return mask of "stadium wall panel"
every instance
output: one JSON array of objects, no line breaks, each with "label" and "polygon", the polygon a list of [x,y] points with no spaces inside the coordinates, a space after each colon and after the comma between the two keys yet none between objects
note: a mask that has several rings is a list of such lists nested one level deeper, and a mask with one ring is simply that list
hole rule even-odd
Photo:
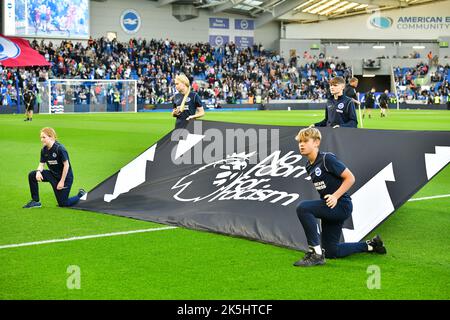
[{"label": "stadium wall panel", "polygon": [[[222,13],[214,14],[210,14],[208,10],[200,10],[198,18],[182,22],[178,21],[172,14],[172,7],[169,5],[158,7],[156,2],[137,0],[130,0],[126,1],[116,0],[109,0],[104,2],[91,2],[91,34],[93,38],[98,38],[102,36],[106,36],[106,32],[116,32],[118,40],[122,42],[127,41],[131,38],[160,39],[168,39],[180,42],[207,42],[209,38],[209,17],[220,17],[243,18],[243,16]],[[265,48],[270,49],[277,49],[279,42],[279,36],[280,32],[279,23],[273,22],[255,30],[255,43],[262,43]],[[122,28],[120,24],[120,18],[125,9],[132,9],[137,11],[141,18],[141,25],[137,33],[133,34],[127,34]]]}]

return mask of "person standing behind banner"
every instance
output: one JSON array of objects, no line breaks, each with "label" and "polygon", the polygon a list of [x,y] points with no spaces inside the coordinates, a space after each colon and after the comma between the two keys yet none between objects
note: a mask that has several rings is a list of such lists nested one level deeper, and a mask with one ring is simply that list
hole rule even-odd
[{"label": "person standing behind banner", "polygon": [[[306,267],[326,264],[325,258],[342,258],[353,254],[366,252],[382,254],[387,254],[382,239],[378,236],[363,242],[341,243],[342,229],[345,221],[351,216],[353,209],[352,199],[347,192],[355,182],[355,178],[352,172],[332,153],[320,151],[321,133],[317,128],[305,128],[299,131],[295,138],[298,143],[300,154],[307,158],[306,170],[318,192],[320,196],[319,200],[301,200],[296,208],[297,214],[306,236],[309,250],[302,259],[295,262],[293,266]],[[321,219],[321,231],[319,223],[317,219]]]},{"label": "person standing behind banner", "polygon": [[379,98],[379,102],[381,113],[381,117],[386,117],[386,110],[388,107],[389,98],[388,93],[390,92],[386,89],[380,96]]},{"label": "person standing behind banner", "polygon": [[325,112],[325,119],[320,122],[311,125],[311,127],[317,126],[318,127],[323,127],[327,126],[335,128],[342,127],[352,127],[357,128],[358,121],[357,120],[354,102],[352,99],[344,95],[343,92],[345,86],[345,82],[344,78],[340,77],[334,77],[329,81],[331,97],[327,100],[327,106]]},{"label": "person standing behind banner", "polygon": [[182,74],[176,76],[175,81],[175,85],[178,92],[173,98],[173,107],[172,116],[177,118],[175,125],[175,129],[182,128],[186,127],[189,121],[192,120],[197,119],[205,115],[204,107],[200,97],[197,93],[191,90],[190,82],[186,75]]}]

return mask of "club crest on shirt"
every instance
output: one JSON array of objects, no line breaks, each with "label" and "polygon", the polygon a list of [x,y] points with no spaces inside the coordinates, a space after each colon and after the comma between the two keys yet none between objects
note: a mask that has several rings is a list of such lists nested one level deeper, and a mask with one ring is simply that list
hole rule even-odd
[{"label": "club crest on shirt", "polygon": [[[176,102],[177,105],[180,106],[183,100],[183,98],[179,98],[181,99],[177,99]],[[191,99],[189,96],[186,100],[185,104],[186,102],[186,104],[190,102],[191,100]]]},{"label": "club crest on shirt", "polygon": [[55,158],[58,156],[56,155],[58,154],[54,153],[51,155]]},{"label": "club crest on shirt", "polygon": [[318,167],[313,171],[315,171],[315,175],[319,177],[321,174],[322,173],[320,168]]},{"label": "club crest on shirt", "polygon": [[337,109],[343,109],[344,107],[344,103],[339,103],[337,107],[339,108]]}]

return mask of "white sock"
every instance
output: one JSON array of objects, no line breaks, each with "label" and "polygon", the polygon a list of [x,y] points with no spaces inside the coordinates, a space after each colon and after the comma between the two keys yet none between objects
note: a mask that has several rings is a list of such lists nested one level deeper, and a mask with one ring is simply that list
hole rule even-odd
[{"label": "white sock", "polygon": [[371,245],[367,244],[368,250],[369,252],[373,251],[373,247]]},{"label": "white sock", "polygon": [[316,254],[321,255],[322,255],[322,250],[320,245],[316,246],[313,247],[313,248]]}]

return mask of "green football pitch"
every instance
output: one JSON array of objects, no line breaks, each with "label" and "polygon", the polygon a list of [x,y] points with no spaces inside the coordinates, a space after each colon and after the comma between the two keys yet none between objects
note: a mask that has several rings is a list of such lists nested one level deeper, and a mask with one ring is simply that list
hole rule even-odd
[{"label": "green football pitch", "polygon": [[[40,185],[42,208],[27,210],[20,208],[30,199],[27,177],[28,172],[37,168],[40,148],[39,129],[48,126],[55,128],[61,142],[68,148],[75,177],[73,193],[81,187],[89,190],[110,176],[171,130],[174,122],[169,113],[36,115],[32,122],[23,122],[23,115],[0,115],[0,299],[294,299],[450,299],[450,196],[406,203],[372,233],[382,235],[388,250],[388,255],[360,254],[338,260],[328,260],[324,267],[302,269],[293,267],[292,263],[303,256],[302,252],[239,238],[180,228],[87,238],[14,247],[8,245],[165,227],[163,225],[104,214],[58,207],[49,184]],[[450,111],[391,110],[387,118],[380,118],[378,112],[364,122],[364,128],[411,130],[450,130]],[[323,111],[250,111],[246,112],[211,112],[206,115],[205,120],[263,124],[305,126],[322,119]],[[449,165],[413,197],[417,198],[450,194],[450,167]],[[378,270],[379,284],[374,290],[372,270]],[[72,287],[74,276],[78,279],[79,289]]]}]

